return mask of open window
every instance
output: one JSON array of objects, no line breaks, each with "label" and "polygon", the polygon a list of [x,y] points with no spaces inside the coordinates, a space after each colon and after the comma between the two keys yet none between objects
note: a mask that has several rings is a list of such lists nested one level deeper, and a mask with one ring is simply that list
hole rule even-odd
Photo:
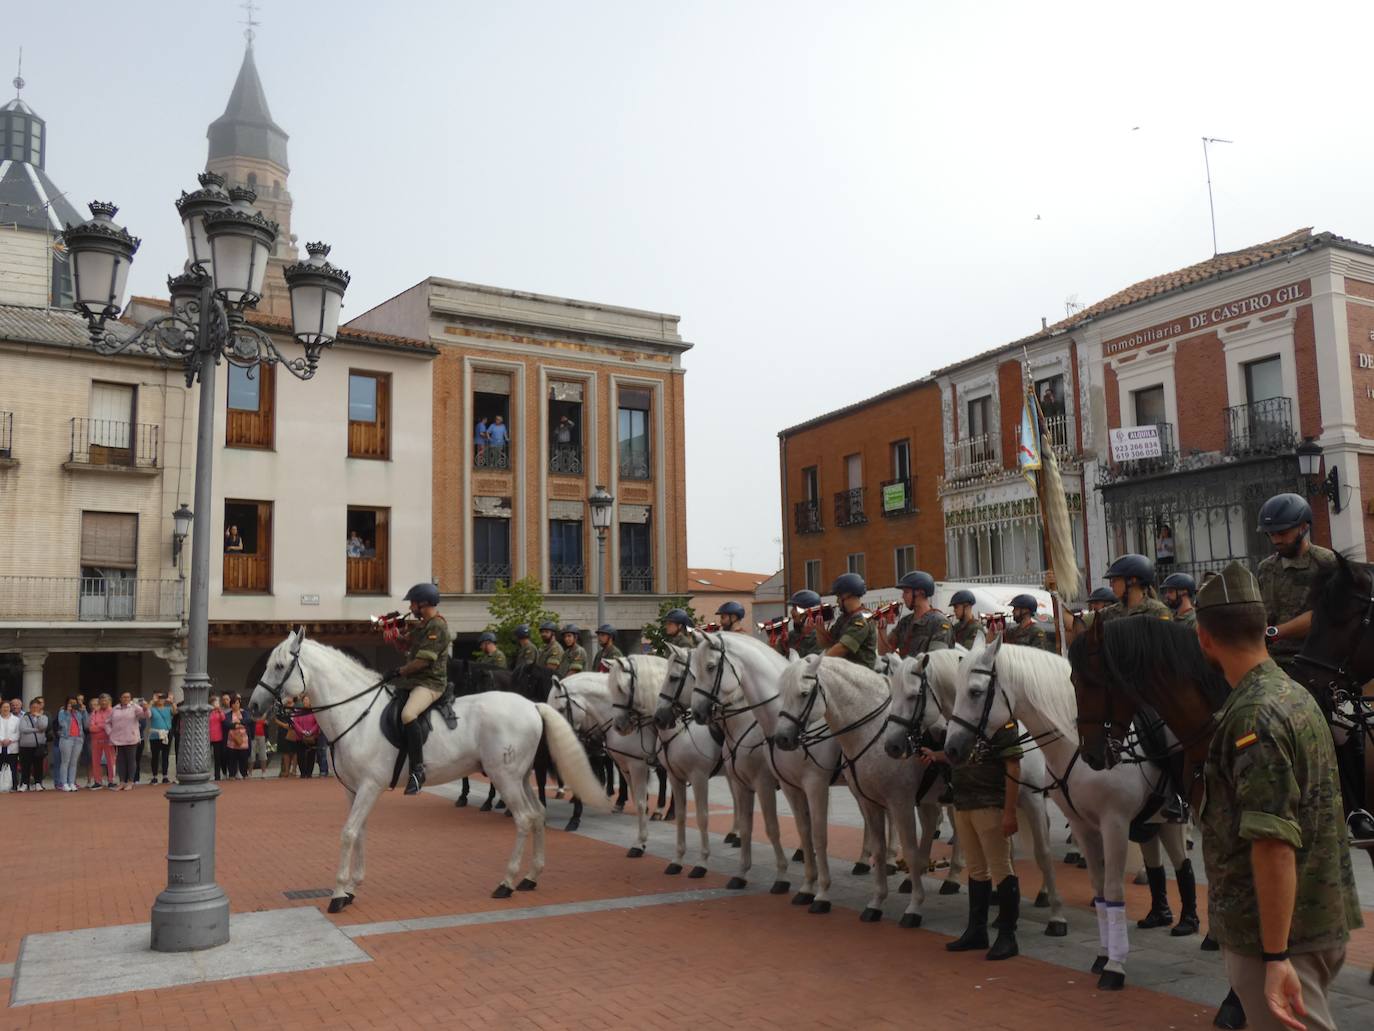
[{"label": "open window", "polygon": [[226,500],[224,507],[224,521],[223,592],[228,593],[270,593],[271,584],[272,503],[268,501]]},{"label": "open window", "polygon": [[82,512],[80,554],[81,576],[79,588],[79,619],[133,619],[136,611],[137,542],[138,516],[132,513],[88,512]]},{"label": "open window", "polygon": [[479,372],[474,374],[471,412],[473,417],[473,464],[475,468],[496,469],[509,469],[511,464],[510,377],[507,373]]},{"label": "open window", "polygon": [[275,365],[267,364],[246,368],[229,364],[227,379],[228,383],[225,446],[230,447],[271,449],[274,442]]},{"label": "open window", "polygon": [[348,457],[371,459],[390,459],[390,374],[350,370],[348,393]]},{"label": "open window", "polygon": [[388,592],[389,538],[389,509],[356,507],[350,506],[347,511],[346,526],[346,594],[384,594]]},{"label": "open window", "polygon": [[547,421],[549,437],[549,472],[553,474],[581,476],[584,470],[583,445],[583,384],[571,382],[552,382],[549,386]]}]

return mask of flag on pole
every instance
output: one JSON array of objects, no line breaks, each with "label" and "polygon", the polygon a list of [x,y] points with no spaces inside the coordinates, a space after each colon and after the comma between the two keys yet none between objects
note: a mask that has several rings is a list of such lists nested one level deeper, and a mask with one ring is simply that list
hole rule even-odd
[{"label": "flag on pole", "polygon": [[1026,477],[1032,488],[1038,490],[1038,485],[1035,473],[1042,468],[1041,445],[1042,440],[1039,407],[1030,388],[1026,389],[1023,401],[1023,412],[1019,435],[1018,458],[1018,469]]}]

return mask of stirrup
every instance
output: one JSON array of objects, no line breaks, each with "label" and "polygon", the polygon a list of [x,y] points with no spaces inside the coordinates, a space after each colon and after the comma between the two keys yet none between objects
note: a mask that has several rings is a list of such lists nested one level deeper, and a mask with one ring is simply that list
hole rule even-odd
[{"label": "stirrup", "polygon": [[407,785],[404,792],[407,796],[419,793],[425,782],[425,775],[422,767],[416,767],[411,770],[409,774]]}]

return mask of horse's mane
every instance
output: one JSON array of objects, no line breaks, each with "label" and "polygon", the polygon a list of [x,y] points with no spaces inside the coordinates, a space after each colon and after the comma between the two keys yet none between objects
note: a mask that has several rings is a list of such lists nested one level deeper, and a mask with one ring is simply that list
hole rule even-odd
[{"label": "horse's mane", "polygon": [[825,656],[820,659],[818,670],[828,677],[836,675],[858,689],[887,696],[889,692],[886,678],[874,670],[845,658],[833,656]]},{"label": "horse's mane", "polygon": [[1361,574],[1366,584],[1374,587],[1374,565],[1349,560],[1342,553],[1337,553],[1337,563],[1331,567],[1319,570],[1310,588],[1307,603],[1310,609],[1323,615],[1334,615],[1339,604],[1349,601],[1349,588],[1358,583]]},{"label": "horse's mane", "polygon": [[[1219,710],[1225,703],[1230,690],[1223,676],[1212,668],[1203,654],[1194,630],[1171,622],[1146,618],[1125,618],[1111,621],[1103,627],[1103,658],[1109,673],[1129,691],[1138,694],[1136,684],[1169,677],[1196,681],[1213,711]],[[1070,651],[1076,658],[1081,654],[1080,643],[1086,648],[1086,642],[1076,641]]]},{"label": "horse's mane", "polygon": [[[302,647],[308,646],[313,650],[324,652],[328,658],[338,661],[346,668],[351,675],[362,677],[377,677],[377,672],[347,652],[333,646],[305,637],[302,641]],[[289,644],[289,640],[278,647]]]},{"label": "horse's mane", "polygon": [[[658,695],[667,673],[668,660],[654,655],[630,655],[624,660],[636,669],[636,675],[632,680],[634,695],[631,701],[636,711],[643,713],[653,713],[658,703]],[[622,679],[629,679],[626,673]]]},{"label": "horse's mane", "polygon": [[[1071,680],[1071,668],[1066,660],[1057,654],[1039,648],[1004,644],[999,648],[996,660],[996,670],[999,678],[1005,678],[1020,687],[1027,704],[1045,718],[1066,741],[1077,745],[1077,703]],[[967,672],[976,664],[976,660],[961,667],[961,674],[966,682]]]},{"label": "horse's mane", "polygon": [[770,662],[775,669],[780,671],[788,664],[788,660],[781,655],[772,647],[765,642],[748,634],[733,632],[712,632],[704,634],[714,650],[719,650],[718,639],[726,644],[728,652],[740,647],[747,652],[752,652],[756,657]]},{"label": "horse's mane", "polygon": [[952,699],[956,692],[961,661],[969,654],[962,648],[957,649],[942,649],[926,653],[927,661],[927,674],[940,699],[942,705]]}]

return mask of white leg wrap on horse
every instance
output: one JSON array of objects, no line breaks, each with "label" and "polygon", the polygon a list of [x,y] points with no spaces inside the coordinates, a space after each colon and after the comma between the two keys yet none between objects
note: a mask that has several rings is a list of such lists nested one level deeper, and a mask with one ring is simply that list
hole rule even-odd
[{"label": "white leg wrap on horse", "polygon": [[1107,952],[1110,962],[1125,963],[1129,950],[1127,926],[1127,916],[1123,902],[1105,902],[1108,917]]},{"label": "white leg wrap on horse", "polygon": [[1099,946],[1102,954],[1106,954],[1108,950],[1108,921],[1106,900],[1100,897],[1094,899],[1093,903],[1096,914],[1099,933]]}]

